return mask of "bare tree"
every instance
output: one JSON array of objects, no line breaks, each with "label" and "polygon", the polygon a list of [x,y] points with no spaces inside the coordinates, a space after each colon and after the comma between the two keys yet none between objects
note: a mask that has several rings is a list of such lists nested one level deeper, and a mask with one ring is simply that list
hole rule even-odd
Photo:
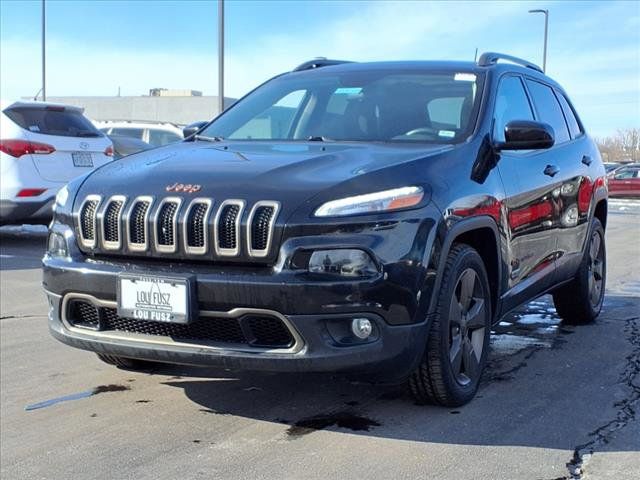
[{"label": "bare tree", "polygon": [[604,161],[617,162],[636,162],[640,161],[640,128],[630,128],[626,129],[621,129],[613,136],[597,139],[596,141]]}]

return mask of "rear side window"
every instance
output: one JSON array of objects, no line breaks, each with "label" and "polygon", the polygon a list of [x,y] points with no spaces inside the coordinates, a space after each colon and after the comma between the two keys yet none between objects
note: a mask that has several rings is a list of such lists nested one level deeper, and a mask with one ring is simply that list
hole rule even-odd
[{"label": "rear side window", "polygon": [[160,146],[175,142],[182,140],[182,137],[172,132],[168,131],[149,129],[149,144],[156,146]]},{"label": "rear side window", "polygon": [[111,131],[111,135],[115,135],[124,136],[128,137],[135,138],[142,140],[144,132],[144,129],[132,128],[113,128]]},{"label": "rear side window", "polygon": [[560,103],[567,122],[572,139],[580,136],[583,132],[581,128],[573,110],[564,96],[560,93],[556,92],[556,95]]},{"label": "rear side window", "polygon": [[529,101],[520,78],[515,76],[507,76],[502,79],[499,85],[494,113],[494,139],[501,142],[505,141],[504,133],[506,124],[514,120],[533,120],[533,114],[530,106]]},{"label": "rear side window", "polygon": [[614,179],[621,180],[634,178],[638,178],[638,175],[640,171],[640,169],[628,168],[623,168],[614,173]]},{"label": "rear side window", "polygon": [[555,135],[555,144],[559,144],[568,141],[570,137],[566,122],[559,103],[552,89],[544,84],[531,80],[527,80],[527,85],[530,91],[535,108],[538,114],[539,120],[548,124],[553,128]]},{"label": "rear side window", "polygon": [[100,137],[102,135],[87,118],[82,115],[79,111],[55,107],[45,107],[37,106],[35,107],[15,107],[4,110],[4,112],[11,120],[22,128],[34,133],[49,135],[53,135],[71,137]]}]

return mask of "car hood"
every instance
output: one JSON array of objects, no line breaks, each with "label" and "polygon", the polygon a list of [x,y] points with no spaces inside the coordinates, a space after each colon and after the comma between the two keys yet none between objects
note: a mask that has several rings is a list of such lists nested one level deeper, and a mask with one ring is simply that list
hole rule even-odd
[{"label": "car hood", "polygon": [[199,189],[192,193],[176,193],[180,196],[212,198],[217,201],[232,198],[244,199],[251,203],[260,200],[274,200],[293,207],[329,188],[392,166],[426,157],[453,148],[449,146],[343,143],[310,143],[224,142],[216,143],[197,141],[181,143],[137,154],[111,163],[94,172],[82,185],[78,198],[91,194],[99,194],[105,197],[118,194],[132,198],[140,195],[167,196],[167,187],[175,184],[198,185]]}]

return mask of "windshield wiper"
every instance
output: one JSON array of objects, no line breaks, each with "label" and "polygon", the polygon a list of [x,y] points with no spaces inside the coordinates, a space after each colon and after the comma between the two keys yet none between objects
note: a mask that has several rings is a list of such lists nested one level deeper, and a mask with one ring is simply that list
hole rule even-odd
[{"label": "windshield wiper", "polygon": [[194,138],[195,140],[211,142],[220,142],[224,141],[224,138],[219,136],[210,137],[201,135],[195,135]]},{"label": "windshield wiper", "polygon": [[319,142],[323,142],[332,141],[330,138],[322,136],[312,136],[308,137],[307,141]]}]

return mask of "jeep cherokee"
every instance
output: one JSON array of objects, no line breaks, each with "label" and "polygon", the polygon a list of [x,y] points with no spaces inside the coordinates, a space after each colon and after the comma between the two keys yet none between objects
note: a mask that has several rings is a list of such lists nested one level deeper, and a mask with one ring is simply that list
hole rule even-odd
[{"label": "jeep cherokee", "polygon": [[317,59],[267,81],[184,141],[113,162],[69,184],[57,195],[44,263],[44,284],[50,307],[49,324],[52,335],[68,345],[96,352],[103,361],[125,368],[141,368],[150,361],[252,370],[355,373],[386,381],[406,381],[416,400],[450,406],[462,405],[473,398],[486,363],[491,325],[515,308],[550,291],[560,317],[579,324],[592,321],[601,311],[605,286],[604,230],[608,211],[605,170],[594,142],[590,139],[563,89],[532,63],[502,54],[484,53],[477,62],[397,62],[359,63]]}]

